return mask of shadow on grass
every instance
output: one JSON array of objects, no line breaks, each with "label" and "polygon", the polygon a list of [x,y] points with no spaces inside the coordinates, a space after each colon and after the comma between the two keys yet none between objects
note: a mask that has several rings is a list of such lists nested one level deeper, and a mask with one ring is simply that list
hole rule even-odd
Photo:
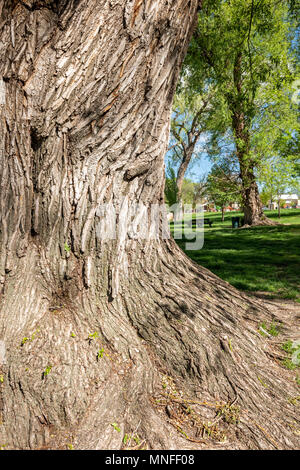
[{"label": "shadow on grass", "polygon": [[[300,302],[300,281],[299,277],[300,267],[300,225],[254,227],[246,229],[232,229],[226,226],[226,220],[223,225],[214,229],[205,229],[204,247],[200,250],[187,252],[188,256],[198,263],[207,268],[239,289],[247,291],[262,291],[271,293],[275,297],[296,300]],[[176,241],[180,247],[185,250],[185,239]]]}]

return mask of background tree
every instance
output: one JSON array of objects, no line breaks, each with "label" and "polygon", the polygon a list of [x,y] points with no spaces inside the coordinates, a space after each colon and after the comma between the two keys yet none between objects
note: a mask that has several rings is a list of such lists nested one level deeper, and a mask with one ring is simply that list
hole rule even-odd
[{"label": "background tree", "polygon": [[[253,0],[235,0],[231,2],[216,1],[203,1],[203,9],[199,17],[198,27],[194,35],[185,64],[184,78],[191,88],[197,91],[198,85],[206,77],[209,83],[214,84],[219,101],[218,114],[213,141],[223,140],[224,135],[231,139],[240,168],[245,223],[250,225],[265,223],[269,223],[263,213],[256,180],[256,171],[260,161],[260,154],[256,152],[256,134],[258,130],[260,135],[268,129],[260,124],[266,108],[270,103],[276,110],[277,117],[286,124],[280,133],[292,132],[293,128],[286,129],[297,111],[291,100],[291,89],[295,79],[295,58],[291,45],[295,27],[286,1],[268,0],[257,1]],[[286,114],[282,115],[282,101],[285,103],[289,94],[289,106],[284,106]],[[264,93],[267,88],[268,96]]]},{"label": "background tree", "polygon": [[[168,143],[172,102],[180,69],[196,20],[198,1],[120,1],[116,0],[6,1],[0,0],[0,114],[0,202],[0,337],[6,347],[6,356],[0,367],[0,440],[8,449],[65,448],[72,443],[76,449],[116,449],[124,447],[124,436],[138,431],[143,447],[158,449],[208,447],[197,436],[199,423],[215,420],[221,401],[241,407],[239,426],[223,423],[233,447],[264,448],[297,448],[298,439],[289,423],[299,426],[299,414],[286,396],[296,396],[296,386],[288,379],[282,388],[282,369],[268,352],[265,340],[257,332],[258,321],[272,322],[273,314],[185,256],[173,240],[164,238],[162,228],[158,233],[148,226],[149,237],[137,236],[138,230],[147,227],[143,210],[163,203],[165,178],[163,162]],[[208,408],[198,406],[194,411],[199,419],[184,434],[178,431],[177,413],[187,417],[184,406],[175,399],[160,407],[165,394],[216,405]],[[107,237],[115,215],[115,238]],[[256,423],[264,422],[264,432]],[[207,445],[221,446],[213,440]],[[103,210],[110,205],[115,211]],[[128,211],[136,205],[136,212]]]},{"label": "background tree", "polygon": [[281,211],[281,198],[284,193],[292,188],[300,189],[299,181],[299,177],[297,177],[297,173],[294,161],[292,159],[276,157],[272,157],[266,161],[261,170],[259,177],[264,191],[270,194],[271,201],[276,201],[278,205],[278,216],[280,219]]},{"label": "background tree", "polygon": [[260,192],[260,196],[263,206],[268,207],[269,202],[272,202],[272,192],[270,190],[266,190],[265,186]]},{"label": "background tree", "polygon": [[197,178],[197,182],[194,183],[194,208],[195,206],[195,209],[197,204],[202,204],[204,201],[206,196],[207,190],[207,174],[204,174]]},{"label": "background tree", "polygon": [[178,200],[177,193],[178,190],[176,182],[176,176],[174,168],[172,168],[169,163],[166,174],[165,190],[165,194],[166,202],[169,206],[172,206],[176,204]]},{"label": "background tree", "polygon": [[208,130],[213,109],[212,101],[213,91],[211,87],[206,86],[206,89],[202,88],[202,93],[190,93],[188,88],[182,82],[178,87],[173,106],[169,151],[169,157],[173,165],[177,170],[176,182],[177,188],[177,196],[178,204],[182,204],[182,194],[183,182],[187,171],[195,161],[200,159],[203,150],[200,146],[200,139]]},{"label": "background tree", "polygon": [[209,174],[207,179],[206,192],[210,200],[214,202],[216,206],[220,206],[222,213],[222,221],[224,221],[224,216],[225,208],[229,203],[238,202],[240,199],[240,186],[239,175],[233,172],[227,161],[223,161],[223,163],[215,164],[212,168]]},{"label": "background tree", "polygon": [[[197,204],[201,204],[206,194],[206,175],[204,175],[198,178],[198,182],[193,182],[190,178],[185,178],[182,183],[181,198],[183,209],[185,204],[191,205],[194,211]],[[177,192],[176,177],[175,170],[169,164],[167,172],[165,187],[165,196],[166,202],[173,212],[174,214],[177,201]],[[174,204],[175,207],[171,208]]]},{"label": "background tree", "polygon": [[182,200],[183,204],[192,205],[194,204],[195,190],[195,183],[190,179],[186,178],[183,180],[182,189]]},{"label": "background tree", "polygon": [[197,205],[202,203],[204,198],[206,194],[206,189],[207,185],[206,176],[201,176],[203,177],[198,178],[198,182],[194,182],[190,179],[186,178],[183,180],[182,189],[182,200],[183,204],[187,204],[192,205],[192,209],[195,210]]}]

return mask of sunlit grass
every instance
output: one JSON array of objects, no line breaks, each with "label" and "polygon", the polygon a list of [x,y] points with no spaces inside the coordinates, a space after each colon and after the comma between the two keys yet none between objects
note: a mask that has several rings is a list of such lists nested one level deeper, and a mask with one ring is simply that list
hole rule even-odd
[{"label": "sunlit grass", "polygon": [[[210,217],[213,221],[212,229],[205,225],[204,232],[204,244],[203,249],[187,251],[188,256],[198,263],[206,267],[219,276],[241,290],[248,291],[264,291],[275,297],[300,301],[300,210],[283,210],[280,222],[275,211],[270,211],[266,214],[274,220],[286,225],[256,227],[244,229],[232,229],[231,216],[243,215],[239,213],[226,213],[225,222],[222,222],[220,213],[205,213],[205,217]],[[185,250],[185,244],[184,240],[176,240],[180,247]],[[180,224],[175,224],[174,229],[175,238],[180,228]],[[184,234],[191,233],[192,229],[188,228]]]}]

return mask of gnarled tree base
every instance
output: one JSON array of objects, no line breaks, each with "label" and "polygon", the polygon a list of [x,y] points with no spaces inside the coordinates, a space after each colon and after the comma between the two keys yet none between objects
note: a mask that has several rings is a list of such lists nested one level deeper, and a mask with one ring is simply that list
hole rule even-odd
[{"label": "gnarled tree base", "polygon": [[[270,321],[271,315],[208,271],[193,264],[172,241],[132,241],[140,225],[144,226],[142,207],[132,214],[129,208],[141,205],[148,208],[163,204],[165,179],[163,165],[169,133],[170,112],[179,72],[197,18],[198,0],[146,0],[32,1],[0,1],[1,34],[0,49],[0,121],[1,193],[0,216],[0,339],[6,345],[6,361],[0,367],[0,447],[11,449],[65,448],[116,449],[126,445],[159,449],[197,447],[296,448],[298,419],[294,404],[288,399],[297,395],[294,384],[269,354],[266,342],[257,332],[259,320]],[[103,205],[114,206],[117,240],[104,241],[113,223],[112,211],[102,214]],[[252,204],[255,210],[257,192],[254,187]],[[98,226],[106,228],[99,237]]]},{"label": "gnarled tree base", "polygon": [[162,244],[155,242],[145,245],[131,241],[127,247],[129,261],[128,274],[120,276],[120,293],[114,299],[107,294],[109,277],[101,269],[103,259],[96,258],[90,268],[96,274],[88,286],[81,274],[81,261],[70,256],[68,263],[74,268],[68,280],[58,281],[51,269],[51,263],[35,244],[30,253],[20,259],[5,279],[1,300],[1,335],[7,347],[6,362],[1,368],[2,375],[0,408],[1,412],[0,445],[10,449],[67,448],[71,446],[77,449],[110,449],[131,448],[166,449],[211,448],[288,449],[297,448],[300,422],[295,403],[292,399],[299,394],[289,373],[274,358],[269,341],[258,333],[259,321],[271,322],[272,314],[205,269],[196,265],[183,254],[172,240]]},{"label": "gnarled tree base", "polygon": [[265,217],[256,220],[250,225],[245,223],[242,227],[243,228],[247,228],[257,226],[272,226],[279,225],[278,222],[272,220],[265,216]]}]

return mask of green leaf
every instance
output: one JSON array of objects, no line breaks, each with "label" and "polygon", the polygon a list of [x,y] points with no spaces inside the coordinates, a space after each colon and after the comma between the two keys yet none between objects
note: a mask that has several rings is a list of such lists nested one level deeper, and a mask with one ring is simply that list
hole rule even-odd
[{"label": "green leaf", "polygon": [[121,430],[116,423],[111,423],[111,424],[113,427],[117,432],[121,432]]}]

